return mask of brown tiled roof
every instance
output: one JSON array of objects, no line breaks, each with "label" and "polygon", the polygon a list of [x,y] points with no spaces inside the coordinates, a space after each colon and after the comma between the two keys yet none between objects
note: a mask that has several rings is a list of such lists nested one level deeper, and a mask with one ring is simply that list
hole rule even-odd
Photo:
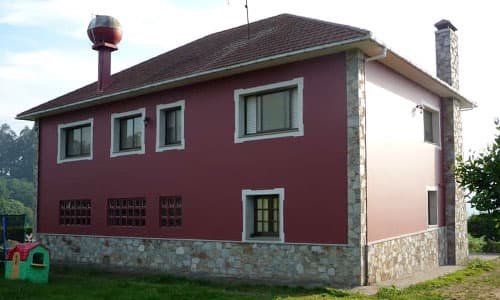
[{"label": "brown tiled roof", "polygon": [[143,62],[112,75],[110,86],[103,92],[97,93],[97,81],[69,93],[30,109],[18,115],[19,117],[52,109],[95,97],[118,92],[162,81],[190,75],[277,55],[308,48],[363,37],[369,35],[369,31],[349,26],[313,19],[287,14],[283,14],[255,22],[250,24],[250,40],[247,34],[247,24],[209,35]]}]

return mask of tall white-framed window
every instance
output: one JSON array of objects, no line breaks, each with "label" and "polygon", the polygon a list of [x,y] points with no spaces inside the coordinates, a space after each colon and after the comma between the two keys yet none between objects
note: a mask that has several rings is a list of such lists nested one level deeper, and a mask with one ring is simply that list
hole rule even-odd
[{"label": "tall white-framed window", "polygon": [[158,152],[170,150],[180,150],[185,148],[184,125],[185,99],[170,103],[157,105],[156,110],[157,121],[156,134],[156,151]]},{"label": "tall white-framed window", "polygon": [[284,188],[276,188],[272,189],[257,190],[247,189],[242,190],[243,224],[242,241],[255,242],[279,242],[283,243],[285,241],[284,234],[284,208],[285,192]]},{"label": "tall white-framed window", "polygon": [[422,111],[423,118],[424,140],[425,142],[434,144],[439,146],[441,144],[440,139],[440,114],[438,109],[430,107],[431,106],[424,105]]},{"label": "tall white-framed window", "polygon": [[145,154],[145,127],[144,123],[145,117],[145,108],[140,108],[140,109],[119,113],[113,113],[111,116],[111,143],[110,156],[113,157],[136,154]]},{"label": "tall white-framed window", "polygon": [[427,188],[426,186],[427,202],[427,225],[430,226],[438,226],[439,224],[439,200],[438,187],[434,186],[428,186]]},{"label": "tall white-framed window", "polygon": [[60,124],[58,126],[58,141],[57,162],[61,163],[84,160],[93,160],[93,118],[84,120],[75,122]]},{"label": "tall white-framed window", "polygon": [[235,143],[273,138],[288,137],[296,137],[304,135],[303,113],[303,78],[301,77],[292,80],[244,89],[239,89],[234,91],[235,111],[235,126],[234,139]]}]

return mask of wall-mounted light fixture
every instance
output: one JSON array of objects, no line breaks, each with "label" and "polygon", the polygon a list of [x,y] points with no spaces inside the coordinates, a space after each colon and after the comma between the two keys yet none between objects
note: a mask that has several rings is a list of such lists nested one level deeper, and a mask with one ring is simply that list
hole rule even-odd
[{"label": "wall-mounted light fixture", "polygon": [[147,128],[148,122],[149,124],[150,118],[149,117],[145,117],[143,120],[145,128],[146,126]]}]

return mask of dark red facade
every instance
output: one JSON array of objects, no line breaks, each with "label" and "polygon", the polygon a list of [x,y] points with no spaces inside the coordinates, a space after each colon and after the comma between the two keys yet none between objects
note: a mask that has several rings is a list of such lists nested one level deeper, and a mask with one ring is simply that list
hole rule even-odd
[{"label": "dark red facade", "polygon": [[[242,207],[241,194],[243,189],[269,189],[281,187],[285,189],[284,212],[284,224],[285,242],[329,243],[342,244],[347,243],[347,187],[346,78],[345,55],[341,53],[161,92],[40,119],[38,226],[39,233],[58,233],[240,241],[242,237]],[[280,138],[234,143],[235,119],[234,90],[290,80],[299,77],[304,79],[303,102],[304,136]],[[111,114],[144,108],[150,121],[145,130],[145,154],[110,158]],[[58,124],[79,121],[93,118],[93,159],[57,164]],[[156,105],[169,103],[185,99],[185,117],[184,124],[185,150],[156,152]],[[107,225],[107,200],[113,198],[126,198],[143,196],[146,200],[146,227],[111,226]],[[59,225],[59,201],[68,199],[92,199],[91,225]],[[160,227],[159,197],[181,194],[183,201],[182,227]]]}]

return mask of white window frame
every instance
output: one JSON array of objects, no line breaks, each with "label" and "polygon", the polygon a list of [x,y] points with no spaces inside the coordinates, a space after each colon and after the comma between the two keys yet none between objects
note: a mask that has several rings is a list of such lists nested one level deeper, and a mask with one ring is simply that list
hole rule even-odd
[{"label": "white window frame", "polygon": [[[426,210],[426,221],[427,227],[432,228],[438,227],[439,226],[440,216],[440,197],[439,188],[436,186],[426,186],[426,191],[425,196],[426,206],[425,204]],[[429,225],[429,200],[428,198],[429,192],[436,192],[436,224],[431,225],[430,223]]]},{"label": "white window frame", "polygon": [[[440,117],[441,119],[440,111],[439,109],[426,104],[424,104],[422,110],[422,116],[423,132],[422,130],[423,137],[423,141],[428,144],[434,145],[440,147],[441,145],[441,122]],[[437,136],[437,141],[426,141],[425,138],[425,125],[424,112],[427,111],[431,113],[432,115],[433,136]]]},{"label": "white window frame", "polygon": [[125,112],[111,114],[111,128],[110,151],[110,158],[129,155],[140,154],[145,154],[145,127],[144,122],[141,122],[141,148],[136,150],[126,151],[120,151],[119,146],[120,141],[120,137],[119,120],[126,117],[136,115],[141,115],[142,120],[144,120],[146,115],[145,108],[142,108],[134,110]]},{"label": "white window frame", "polygon": [[[184,135],[185,123],[185,100],[178,100],[178,101],[166,104],[160,104],[156,106],[156,152],[159,152],[171,150],[181,150],[185,149],[185,139]],[[181,124],[182,128],[181,133],[181,143],[173,145],[166,145],[161,142],[164,140],[165,132],[165,123],[166,119],[165,116],[164,111],[176,107],[180,107],[181,111]]]},{"label": "white window frame", "polygon": [[[57,157],[57,162],[58,164],[62,163],[78,161],[85,160],[93,160],[93,118],[88,119],[69,123],[64,123],[58,124],[58,134]],[[68,158],[65,157],[66,153],[66,129],[73,127],[76,127],[84,125],[87,125],[90,124],[90,152],[89,156],[85,156]]]},{"label": "white window frame", "polygon": [[[304,135],[303,112],[303,77],[299,77],[291,80],[244,89],[238,89],[234,91],[235,112],[234,116],[235,120],[234,143],[240,143],[250,141],[286,137],[298,137]],[[284,88],[297,88],[297,101],[295,109],[297,110],[297,124],[293,124],[296,129],[284,132],[267,133],[252,135],[244,135],[244,130],[245,126],[244,121],[244,106],[245,96]]]},{"label": "white window frame", "polygon": [[[243,211],[242,218],[243,222],[242,233],[242,241],[245,242],[274,243],[285,243],[284,224],[284,208],[285,192],[284,188],[275,188],[273,189],[256,190],[248,189],[242,189],[242,205]],[[279,235],[277,238],[271,237],[251,237],[253,230],[254,223],[253,208],[252,210],[253,204],[251,198],[260,195],[279,195]]]}]

